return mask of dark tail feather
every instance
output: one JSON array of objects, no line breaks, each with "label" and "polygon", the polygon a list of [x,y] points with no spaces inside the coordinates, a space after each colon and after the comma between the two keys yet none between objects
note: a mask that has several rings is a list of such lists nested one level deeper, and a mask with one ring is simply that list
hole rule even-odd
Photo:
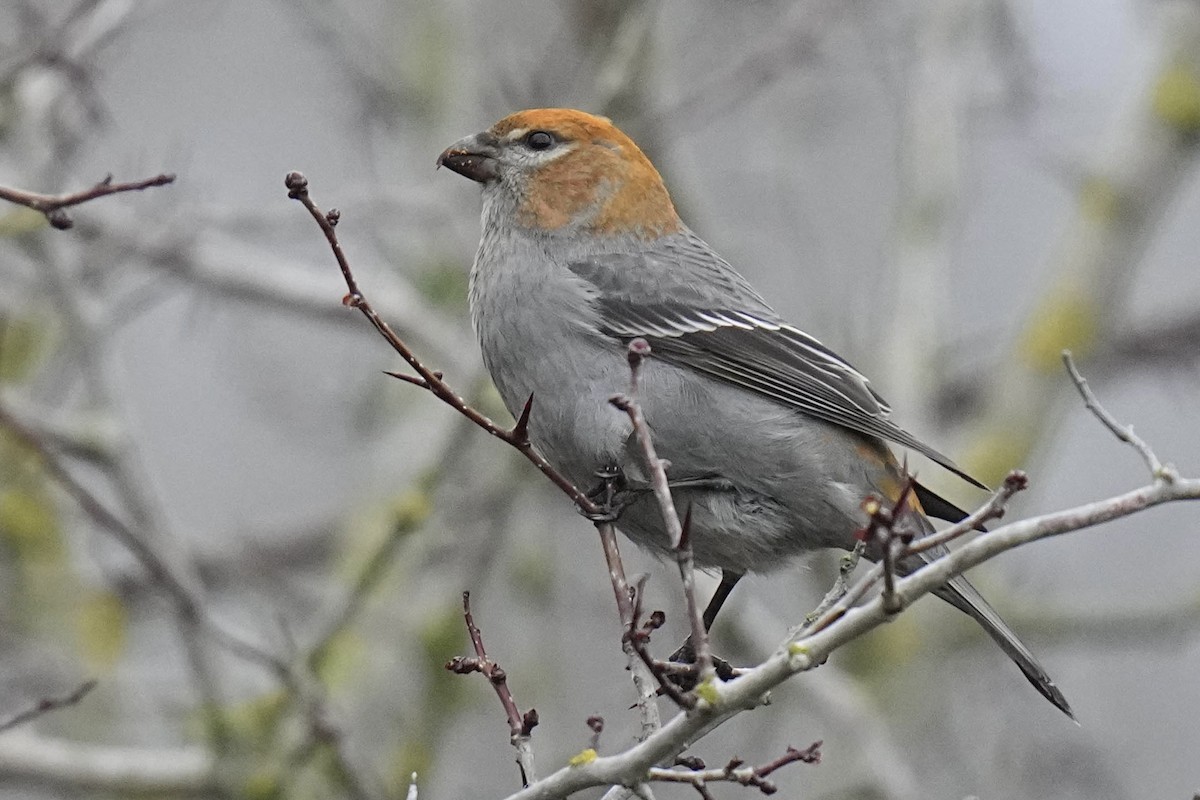
[{"label": "dark tail feather", "polygon": [[1049,701],[1075,721],[1074,715],[1065,697],[1028,649],[973,586],[964,577],[958,576],[933,593],[975,619],[988,634],[1015,663],[1032,685]]}]

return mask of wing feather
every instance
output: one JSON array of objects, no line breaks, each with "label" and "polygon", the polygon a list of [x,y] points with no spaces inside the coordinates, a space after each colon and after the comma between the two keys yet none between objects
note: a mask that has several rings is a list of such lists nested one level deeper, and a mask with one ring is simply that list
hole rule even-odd
[{"label": "wing feather", "polygon": [[747,282],[695,235],[686,232],[663,242],[652,251],[608,254],[568,264],[571,271],[590,284],[603,333],[620,339],[647,338],[656,356],[770,398],[819,419],[918,451],[971,483],[986,488],[942,454],[917,439],[888,419],[891,408],[869,385],[866,377],[817,339],[784,322]]}]

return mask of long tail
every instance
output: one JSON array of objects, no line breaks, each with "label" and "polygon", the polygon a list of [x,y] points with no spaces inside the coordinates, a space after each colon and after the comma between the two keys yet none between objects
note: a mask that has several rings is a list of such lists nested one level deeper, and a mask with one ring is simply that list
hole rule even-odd
[{"label": "long tail", "polygon": [[1074,715],[1068,701],[1030,651],[965,577],[959,576],[936,590],[934,594],[975,619],[988,634],[1012,660],[1038,692],[1073,720]]}]

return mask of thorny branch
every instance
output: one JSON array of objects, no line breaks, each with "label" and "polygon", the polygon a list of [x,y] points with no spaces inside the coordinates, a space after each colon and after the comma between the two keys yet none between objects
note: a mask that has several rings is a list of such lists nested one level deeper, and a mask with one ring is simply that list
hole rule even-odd
[{"label": "thorny branch", "polygon": [[[646,779],[652,769],[680,754],[709,728],[754,706],[763,694],[795,674],[819,666],[834,651],[892,618],[882,595],[859,605],[855,604],[881,576],[876,567],[874,580],[863,580],[817,622],[793,635],[761,665],[742,671],[737,680],[714,683],[710,688],[711,701],[690,711],[678,713],[655,734],[623,752],[559,770],[527,788],[510,796],[508,800],[546,800],[564,797],[585,787],[603,785],[631,785]],[[1164,503],[1200,499],[1200,479],[1183,479],[1171,473],[1170,479],[1159,473],[1150,485],[1084,505],[1007,524],[981,535],[954,551],[949,551],[908,575],[895,579],[895,598],[904,608],[966,571],[1009,550],[1042,539],[1097,526]],[[969,517],[938,535],[941,543],[1001,514],[1008,500],[1027,484],[1024,474],[1015,470],[987,504]],[[911,546],[925,546],[924,539]]]},{"label": "thorny branch", "polygon": [[41,699],[29,708],[14,715],[5,720],[0,720],[0,733],[27,723],[48,713],[77,704],[96,687],[98,682],[93,679],[84,682],[70,693],[59,697],[50,697]]},{"label": "thorny branch", "polygon": [[517,751],[517,762],[521,772],[522,785],[527,786],[536,779],[534,760],[531,744],[531,731],[540,722],[536,709],[531,709],[522,715],[507,683],[507,673],[494,661],[487,654],[480,630],[474,621],[470,604],[470,592],[463,591],[464,620],[475,652],[475,657],[456,656],[445,664],[446,669],[459,674],[478,672],[484,675],[492,686],[504,709],[509,722],[511,742]]},{"label": "thorny branch", "polygon": [[696,598],[694,561],[690,541],[690,512],[686,523],[681,523],[671,493],[666,473],[666,464],[657,454],[639,400],[639,378],[645,359],[650,353],[650,346],[644,339],[636,338],[628,344],[628,358],[631,376],[629,394],[612,397],[610,402],[628,415],[640,445],[654,494],[670,539],[681,579],[691,631],[691,640],[702,682],[713,678],[713,667],[708,636]]},{"label": "thorny branch", "polygon": [[[1001,486],[984,504],[961,521],[942,530],[904,544],[902,549],[894,558],[900,558],[921,553],[944,545],[974,530],[979,530],[984,523],[1004,516],[1008,503],[1014,495],[1028,487],[1028,478],[1022,470],[1012,470]],[[855,606],[887,573],[887,565],[882,561],[876,564],[848,589],[842,591],[832,603],[827,603],[828,598],[799,626],[791,631],[792,636],[820,631],[835,621],[849,609]],[[889,607],[894,608],[896,598],[894,584],[888,600]],[[843,577],[849,573],[842,571]]]},{"label": "thorny branch", "polygon": [[65,209],[113,194],[143,190],[173,183],[177,176],[165,173],[146,179],[115,184],[111,174],[90,188],[75,192],[56,195],[42,194],[8,187],[0,186],[0,199],[24,206],[44,214],[52,227],[61,230],[69,229],[75,224]]},{"label": "thorny branch", "polygon": [[442,377],[441,373],[427,367],[378,315],[361,291],[336,234],[335,228],[341,217],[337,208],[323,213],[309,196],[307,178],[299,172],[291,172],[284,178],[289,198],[298,200],[309,212],[321,229],[334,254],[348,289],[344,304],[360,311],[387,342],[416,372],[417,376],[395,375],[406,381],[426,389],[493,436],[517,449],[565,493],[585,512],[595,514],[601,510],[586,494],[550,465],[533,447],[528,437],[528,422],[534,399],[530,397],[523,412],[512,429],[504,429],[467,403]]},{"label": "thorny branch", "polygon": [[[1010,549],[1041,539],[1098,525],[1163,503],[1200,498],[1200,480],[1179,478],[1170,467],[1163,467],[1129,430],[1122,429],[1090,402],[1090,407],[1118,437],[1138,448],[1155,474],[1152,485],[1078,507],[1012,523],[981,535],[957,550],[943,554],[905,577],[890,573],[889,591],[859,604],[887,571],[878,564],[816,620],[798,629],[776,653],[756,667],[739,671],[738,680],[709,683],[704,703],[685,710],[625,752],[571,764],[511,795],[510,800],[561,798],[588,786],[625,786],[643,794],[649,791],[646,782],[697,738],[720,723],[760,703],[764,693],[791,676],[821,664],[830,653],[888,620],[894,613],[959,574]],[[637,618],[617,548],[614,527],[603,516],[606,511],[547,463],[532,447],[527,432],[533,400],[531,396],[511,431],[501,428],[469,405],[444,382],[441,374],[427,368],[376,314],[359,289],[333,229],[340,217],[336,209],[323,214],[309,197],[305,176],[292,172],[285,178],[290,197],[303,203],[322,230],[335,255],[349,291],[344,304],[358,309],[417,373],[402,378],[429,391],[489,433],[519,450],[593,519],[600,534],[624,628],[633,629]],[[901,558],[936,547],[1003,515],[1008,500],[1028,484],[1024,474],[1015,470],[986,504],[963,521],[939,533],[912,542],[901,536],[894,558]]]},{"label": "thorny branch", "polygon": [[528,436],[528,425],[534,402],[532,394],[512,429],[502,428],[469,404],[444,380],[441,373],[426,366],[377,313],[361,291],[334,229],[341,218],[337,208],[323,213],[310,197],[307,178],[300,172],[291,172],[284,178],[289,197],[298,201],[305,207],[321,229],[335,257],[349,292],[342,300],[345,305],[358,309],[389,344],[416,371],[416,375],[390,373],[396,377],[425,389],[493,436],[515,448],[571,499],[584,514],[595,519],[613,587],[622,625],[626,627],[631,616],[631,602],[628,584],[620,558],[614,527],[611,522],[602,520],[604,510],[561,473],[552,467],[533,447]]}]

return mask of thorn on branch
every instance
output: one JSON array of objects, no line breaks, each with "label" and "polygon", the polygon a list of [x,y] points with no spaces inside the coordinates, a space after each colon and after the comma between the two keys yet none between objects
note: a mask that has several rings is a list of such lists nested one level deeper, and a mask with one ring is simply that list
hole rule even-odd
[{"label": "thorn on branch", "polygon": [[534,393],[530,393],[514,426],[511,432],[511,436],[515,441],[523,443],[528,443],[528,429],[534,398]]},{"label": "thorn on branch", "polygon": [[[675,506],[666,472],[668,463],[657,455],[650,430],[639,401],[639,383],[641,367],[652,349],[645,339],[635,338],[626,346],[630,368],[630,384],[628,394],[609,398],[612,404],[627,414],[639,445],[654,496],[659,507],[664,529],[672,545],[681,583],[691,630],[690,639],[695,649],[696,661],[703,683],[714,675],[707,630],[695,594],[694,560],[690,542],[690,516],[687,530],[680,520]],[[677,693],[676,688],[664,685],[663,689],[674,698]]]},{"label": "thorn on branch", "polygon": [[[412,384],[421,388],[428,389],[429,385],[423,378],[403,373],[388,371],[384,371],[384,374],[392,377]],[[433,374],[438,375],[438,373]]]},{"label": "thorn on branch", "polygon": [[679,541],[677,549],[682,552],[689,551],[691,547],[690,540],[693,506],[689,503],[685,511],[684,518],[682,522]]}]

